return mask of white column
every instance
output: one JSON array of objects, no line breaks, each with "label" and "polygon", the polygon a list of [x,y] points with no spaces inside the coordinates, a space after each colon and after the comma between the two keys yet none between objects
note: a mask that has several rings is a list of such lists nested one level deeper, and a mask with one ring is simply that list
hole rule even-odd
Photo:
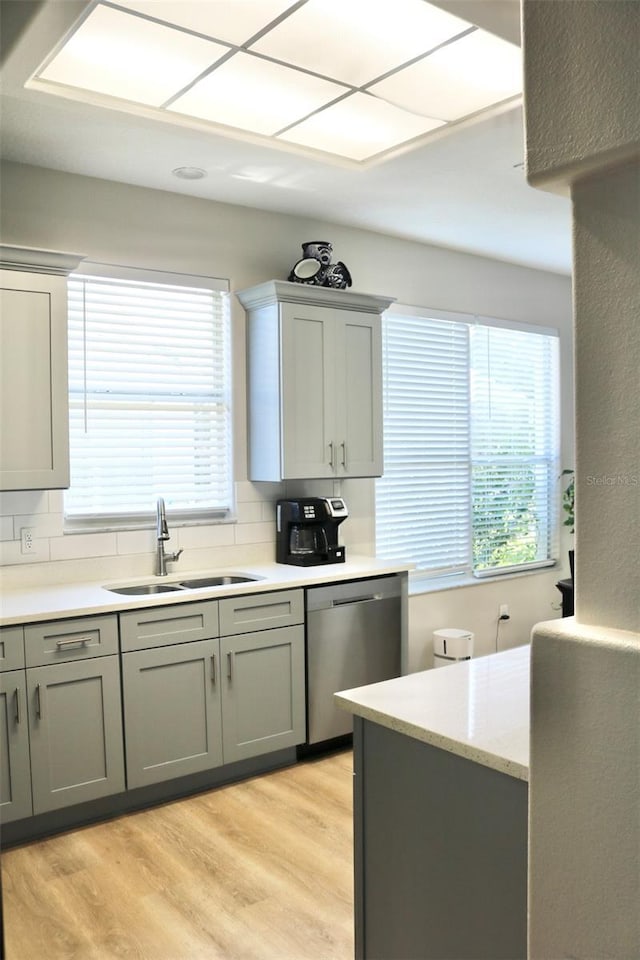
[{"label": "white column", "polygon": [[574,221],[574,325],[576,341],[576,617],[535,627],[532,639],[529,877],[529,955],[532,960],[567,957],[627,959],[640,956],[640,78],[640,4],[634,0],[523,0],[527,173],[530,184],[572,194]]}]

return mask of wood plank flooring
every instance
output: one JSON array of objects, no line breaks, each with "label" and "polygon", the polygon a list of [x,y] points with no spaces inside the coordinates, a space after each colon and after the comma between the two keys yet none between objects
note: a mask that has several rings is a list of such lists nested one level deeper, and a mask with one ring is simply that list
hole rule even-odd
[{"label": "wood plank flooring", "polygon": [[5,851],[1,856],[5,917],[6,960],[258,960],[353,960],[352,796],[352,753],[346,750],[185,799]]}]

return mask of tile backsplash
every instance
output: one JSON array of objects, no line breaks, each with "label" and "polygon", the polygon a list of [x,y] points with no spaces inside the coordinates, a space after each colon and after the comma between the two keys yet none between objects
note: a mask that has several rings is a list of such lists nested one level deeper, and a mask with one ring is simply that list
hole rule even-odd
[{"label": "tile backsplash", "polygon": [[[0,583],[12,588],[29,587],[42,584],[144,576],[154,573],[156,544],[154,523],[144,530],[65,534],[63,528],[63,493],[59,491],[20,491],[0,493]],[[183,571],[223,566],[265,563],[275,559],[275,503],[280,497],[290,496],[339,494],[339,489],[327,489],[327,482],[252,483],[248,480],[235,483],[236,513],[234,522],[187,526],[169,523],[171,538],[166,545],[168,551],[184,550],[176,570]],[[358,553],[373,553],[369,498],[361,496],[368,481],[345,481],[342,491],[350,509],[350,519],[341,528],[341,541],[346,544],[359,544]],[[33,551],[26,553],[22,552],[21,533],[25,526],[33,530]],[[348,484],[353,503],[348,499]]]}]

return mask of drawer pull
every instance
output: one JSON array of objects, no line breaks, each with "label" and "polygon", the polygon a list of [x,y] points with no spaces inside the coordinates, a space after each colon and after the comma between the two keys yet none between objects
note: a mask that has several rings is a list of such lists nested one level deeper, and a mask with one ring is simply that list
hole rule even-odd
[{"label": "drawer pull", "polygon": [[79,644],[84,646],[92,642],[93,637],[87,636],[89,637],[82,637],[56,641],[56,646],[59,650],[67,647],[73,645]]},{"label": "drawer pull", "polygon": [[21,722],[20,697],[20,693],[19,688],[16,688],[14,692],[15,704],[15,723],[18,724]]},{"label": "drawer pull", "polygon": [[214,653],[211,657],[211,679],[214,686],[216,683],[216,656]]}]

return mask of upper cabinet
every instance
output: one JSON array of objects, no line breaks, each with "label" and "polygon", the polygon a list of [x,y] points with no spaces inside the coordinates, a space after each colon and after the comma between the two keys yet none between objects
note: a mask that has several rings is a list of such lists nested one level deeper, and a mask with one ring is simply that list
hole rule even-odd
[{"label": "upper cabinet", "polygon": [[381,314],[392,303],[393,299],[282,281],[271,281],[236,293],[247,313],[249,453],[249,479],[261,481],[379,476],[383,473],[382,430]]},{"label": "upper cabinet", "polygon": [[66,488],[69,484],[67,352],[67,304],[66,275],[80,263],[81,257],[26,248],[0,246],[0,491]]}]

